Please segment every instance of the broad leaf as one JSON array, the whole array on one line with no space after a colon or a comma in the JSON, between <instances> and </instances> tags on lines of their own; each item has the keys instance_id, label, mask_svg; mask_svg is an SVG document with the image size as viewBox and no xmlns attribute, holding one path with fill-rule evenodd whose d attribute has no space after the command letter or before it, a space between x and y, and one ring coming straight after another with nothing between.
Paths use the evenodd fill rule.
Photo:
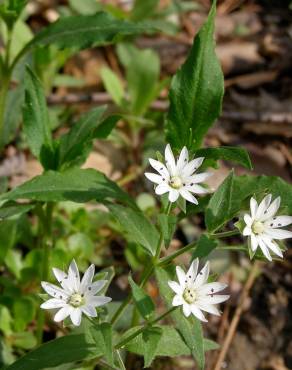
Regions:
<instances>
[{"instance_id":1,"label":"broad leaf","mask_svg":"<svg viewBox=\"0 0 292 370\"><path fill-rule=\"evenodd\" d=\"M146 294L143 289L138 286L133 280L131 276L129 276L129 281L132 291L133 298L136 306L138 310L142 317L148 320L154 312L155 310L155 306L152 300L149 295Z\"/></svg>"},{"instance_id":2,"label":"broad leaf","mask_svg":"<svg viewBox=\"0 0 292 370\"><path fill-rule=\"evenodd\" d=\"M40 370L58 366L64 364L80 361L103 355L103 352L96 345L92 338L83 334L79 334L77 335L68 335L46 343L42 345L33 351L30 352L8 367L7 370Z\"/></svg>"},{"instance_id":3,"label":"broad leaf","mask_svg":"<svg viewBox=\"0 0 292 370\"><path fill-rule=\"evenodd\" d=\"M136 21L139 21L150 17L154 14L156 9L158 6L159 0L146 0L148 1L142 0L135 0L133 8L131 15L131 18Z\"/></svg>"},{"instance_id":4,"label":"broad leaf","mask_svg":"<svg viewBox=\"0 0 292 370\"><path fill-rule=\"evenodd\" d=\"M119 115L113 115L104 119L93 132L93 138L98 139L106 139L114 128L119 120L121 119L121 116Z\"/></svg>"},{"instance_id":5,"label":"broad leaf","mask_svg":"<svg viewBox=\"0 0 292 370\"><path fill-rule=\"evenodd\" d=\"M125 92L122 83L119 78L111 69L107 67L103 67L101 70L101 77L106 90L110 95L115 103L119 106L121 106L123 102Z\"/></svg>"},{"instance_id":6,"label":"broad leaf","mask_svg":"<svg viewBox=\"0 0 292 370\"><path fill-rule=\"evenodd\" d=\"M177 217L173 215L159 214L158 217L158 221L160 229L162 233L166 248L168 247L175 231L177 222Z\"/></svg>"},{"instance_id":7,"label":"broad leaf","mask_svg":"<svg viewBox=\"0 0 292 370\"><path fill-rule=\"evenodd\" d=\"M205 157L205 159L209 159L218 160L220 159L238 163L245 167L252 170L252 166L250 158L248 153L245 148L235 147L215 147L213 148L209 148L199 149L196 153L196 157Z\"/></svg>"},{"instance_id":8,"label":"broad leaf","mask_svg":"<svg viewBox=\"0 0 292 370\"><path fill-rule=\"evenodd\" d=\"M17 231L17 220L13 219L11 220L5 220L0 222L0 261L1 265L6 256L10 248L12 248L15 242Z\"/></svg>"},{"instance_id":9,"label":"broad leaf","mask_svg":"<svg viewBox=\"0 0 292 370\"><path fill-rule=\"evenodd\" d=\"M217 246L218 244L217 240L214 240L209 238L205 235L201 235L201 236L198 241L195 249L192 255L192 259L198 258L201 259L208 256Z\"/></svg>"},{"instance_id":10,"label":"broad leaf","mask_svg":"<svg viewBox=\"0 0 292 370\"><path fill-rule=\"evenodd\" d=\"M157 347L161 339L162 335L162 330L160 327L156 326L157 327L150 327L145 330L142 334L143 339L145 344L144 364L144 368L145 367L149 368L156 355L157 351Z\"/></svg>"},{"instance_id":11,"label":"broad leaf","mask_svg":"<svg viewBox=\"0 0 292 370\"><path fill-rule=\"evenodd\" d=\"M93 46L97 46L104 45L115 42L126 36L138 34L149 31L149 27L147 25L137 24L127 21L115 18L104 12L99 12L93 15L83 15L63 17L54 23L40 31L28 45L28 47L33 47L39 45L56 44L62 48L68 48L72 47L81 49Z\"/></svg>"},{"instance_id":12,"label":"broad leaf","mask_svg":"<svg viewBox=\"0 0 292 370\"><path fill-rule=\"evenodd\" d=\"M99 202L103 202L109 199L114 199L125 203L136 208L134 201L121 189L113 182L100 172L92 169L84 169L74 168L63 172L48 171L41 175L36 177L17 187L11 191L1 196L0 199L14 200L21 199L29 199L46 202L55 202L69 200L80 203L89 201L94 199Z\"/></svg>"},{"instance_id":13,"label":"broad leaf","mask_svg":"<svg viewBox=\"0 0 292 370\"><path fill-rule=\"evenodd\" d=\"M35 204L31 204L17 203L13 201L7 201L9 202L5 202L0 208L0 218L1 220L25 213L29 211L34 208Z\"/></svg>"},{"instance_id":14,"label":"broad leaf","mask_svg":"<svg viewBox=\"0 0 292 370\"><path fill-rule=\"evenodd\" d=\"M119 222L124 230L128 234L129 239L141 245L145 248L147 252L154 256L155 254L159 238L159 234L157 230L151 223L143 214L141 211L136 210L118 205L109 205L108 207L114 216Z\"/></svg>"},{"instance_id":15,"label":"broad leaf","mask_svg":"<svg viewBox=\"0 0 292 370\"><path fill-rule=\"evenodd\" d=\"M186 61L173 78L171 85L169 97L170 99L170 106L166 124L166 133L167 141L171 144L173 148L179 150L185 145L190 149L195 149L199 148L206 133L219 115L221 111L221 107L224 90L223 75L220 65L215 53L214 32L214 21L216 10L216 1L214 1L206 22L196 36L190 53Z\"/></svg>"},{"instance_id":16,"label":"broad leaf","mask_svg":"<svg viewBox=\"0 0 292 370\"><path fill-rule=\"evenodd\" d=\"M23 112L23 128L30 148L32 152L41 162L46 169L51 168L46 157L53 157L53 143L50 128L49 119L45 96L43 88L39 80L29 67L27 67L24 80L25 82L25 102Z\"/></svg>"},{"instance_id":17,"label":"broad leaf","mask_svg":"<svg viewBox=\"0 0 292 370\"><path fill-rule=\"evenodd\" d=\"M194 358L195 358L200 369L203 369L205 360L204 355L204 343L202 330L201 323L197 319L192 317L186 318L180 310L179 308L171 314L171 316L175 322L178 330L182 336L185 342L189 348ZM173 266L169 266L168 268L156 268L155 272L159 287L160 293L163 297L169 309L172 305L172 300L174 295L171 289L169 288L168 283L169 280L173 280L174 274Z\"/></svg>"},{"instance_id":18,"label":"broad leaf","mask_svg":"<svg viewBox=\"0 0 292 370\"><path fill-rule=\"evenodd\" d=\"M92 137L94 130L97 127L101 120L101 118L105 111L107 107L103 106L94 109L88 112L81 117L74 125L68 133L60 137L59 152L59 166L64 168L68 167L72 167L74 165L81 165L86 159L88 154L91 149Z\"/></svg>"},{"instance_id":19,"label":"broad leaf","mask_svg":"<svg viewBox=\"0 0 292 370\"><path fill-rule=\"evenodd\" d=\"M90 327L90 331L93 338L95 342L97 348L103 353L104 353L106 359L109 364L113 366L114 365L114 361L112 343L112 329L110 324L105 322L95 326Z\"/></svg>"}]
</instances>

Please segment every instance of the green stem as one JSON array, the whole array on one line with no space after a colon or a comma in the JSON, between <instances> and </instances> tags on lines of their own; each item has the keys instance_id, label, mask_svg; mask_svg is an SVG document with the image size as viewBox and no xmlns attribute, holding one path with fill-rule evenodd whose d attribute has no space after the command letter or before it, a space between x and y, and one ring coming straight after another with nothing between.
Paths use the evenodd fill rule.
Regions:
<instances>
[{"instance_id":1,"label":"green stem","mask_svg":"<svg viewBox=\"0 0 292 370\"><path fill-rule=\"evenodd\" d=\"M220 239L218 238L223 238L231 236L240 234L240 231L238 230L230 230L232 231L220 232L222 233L209 234L210 238L214 239L215 238Z\"/></svg>"},{"instance_id":2,"label":"green stem","mask_svg":"<svg viewBox=\"0 0 292 370\"><path fill-rule=\"evenodd\" d=\"M54 203L47 203L46 208L46 212L39 217L39 221L42 222L42 227L39 231L43 233L43 241L42 246L43 250L42 261L42 275L41 277L42 281L47 281L49 273L50 250L52 246L52 216ZM45 321L45 316L44 311L40 308L38 313L36 333L37 343L39 346L42 342L43 336L43 329Z\"/></svg>"},{"instance_id":3,"label":"green stem","mask_svg":"<svg viewBox=\"0 0 292 370\"><path fill-rule=\"evenodd\" d=\"M142 327L126 338L117 343L118 344L114 347L117 349L121 348L130 341L136 337L144 331L144 330L160 321L165 317L178 308L176 307L172 307L172 308L165 312L161 315L157 317L157 318L145 323Z\"/></svg>"},{"instance_id":4,"label":"green stem","mask_svg":"<svg viewBox=\"0 0 292 370\"><path fill-rule=\"evenodd\" d=\"M120 368L118 369L122 370L126 370L126 368L122 359L119 351L117 349L116 354L117 352L117 357L119 364Z\"/></svg>"},{"instance_id":5,"label":"green stem","mask_svg":"<svg viewBox=\"0 0 292 370\"><path fill-rule=\"evenodd\" d=\"M159 261L157 265L157 266L161 266L159 267L166 265L172 261L174 259L184 253L196 247L196 242L193 242L182 248L172 254L161 259Z\"/></svg>"}]
</instances>

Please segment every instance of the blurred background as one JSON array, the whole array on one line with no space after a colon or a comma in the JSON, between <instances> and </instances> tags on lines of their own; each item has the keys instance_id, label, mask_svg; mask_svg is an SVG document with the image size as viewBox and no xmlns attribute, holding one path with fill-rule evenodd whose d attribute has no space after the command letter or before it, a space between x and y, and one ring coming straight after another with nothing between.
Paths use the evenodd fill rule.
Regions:
<instances>
[{"instance_id":1,"label":"blurred background","mask_svg":"<svg viewBox=\"0 0 292 370\"><path fill-rule=\"evenodd\" d=\"M72 49L61 50L52 45L37 48L21 62L14 74L9 95L7 113L5 119L5 137L0 159L1 191L12 188L41 173L41 164L30 154L21 129L21 108L23 101L23 70L26 63L33 65L45 88L50 109L51 126L55 137L66 131L81 113L95 106L107 104L112 113L123 113L124 117L107 141L97 140L83 168L96 168L115 180L137 199L139 206L151 215L155 214L157 206L152 187L143 177L148 157L165 147L163 132L164 115L168 106L167 97L171 77L185 60L195 35L206 18L210 5L210 0L187 1L183 0L70 0L66 1L39 0L29 2L14 32L13 55L37 32L60 17L81 14L94 14L100 10L105 10L120 18L146 22L160 31L139 36L113 45L79 51ZM292 2L288 0L220 0L217 7L216 30L217 53L225 76L225 94L221 119L210 129L204 146L242 146L249 151L254 167L253 174L276 175L291 183L292 172ZM286 252L284 261L266 264L250 290L250 296L245 302L239 324L223 367L232 370L287 370L292 368L292 289L292 249ZM35 345L35 339L32 334L37 303L33 297L39 286L38 255L34 247L37 241L37 226L29 214L21 216L16 222L10 220L0 223L0 242L3 247L0 253L0 363L8 363ZM75 256L84 270L90 261L100 268L115 265L116 274L111 294L115 300L126 296L128 265L138 274L146 256L134 246L125 242L116 223L96 205L78 205L66 202L59 204L54 218L55 246L50 265L63 267ZM232 298L226 304L221 318L212 316L205 327L206 335L221 343L225 337L247 273L248 259L242 255L221 251L211 256L213 270L218 273L226 272L222 279L230 283ZM203 217L199 214L181 224L170 247L174 250L191 241L203 230ZM154 362L152 369L195 369L193 360L187 357L174 360L160 358ZM231 164L223 161L208 184L215 190L231 169ZM46 328L46 339L54 338L60 329L51 323ZM207 359L209 370L213 369L218 353L211 352ZM157 288L153 281L147 288L152 297L159 300ZM131 359L131 369L140 369L143 362L137 357ZM237 175L247 173L242 167L235 167ZM1 23L1 39L5 41L5 31ZM230 240L235 244L240 242L240 236ZM177 262L189 263L186 258Z\"/></svg>"}]
</instances>

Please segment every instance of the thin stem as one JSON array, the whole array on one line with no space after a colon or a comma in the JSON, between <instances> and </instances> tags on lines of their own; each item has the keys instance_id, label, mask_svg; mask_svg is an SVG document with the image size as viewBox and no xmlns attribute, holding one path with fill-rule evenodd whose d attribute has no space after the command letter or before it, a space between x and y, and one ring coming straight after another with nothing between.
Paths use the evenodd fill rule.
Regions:
<instances>
[{"instance_id":1,"label":"thin stem","mask_svg":"<svg viewBox=\"0 0 292 370\"><path fill-rule=\"evenodd\" d=\"M211 236L209 237L213 239L215 238L220 239L218 238L223 238L231 236L240 234L240 231L238 230L230 230L232 231L228 231L219 233L212 234L208 236Z\"/></svg>"},{"instance_id":2,"label":"thin stem","mask_svg":"<svg viewBox=\"0 0 292 370\"><path fill-rule=\"evenodd\" d=\"M117 358L120 366L120 370L126 370L126 368L122 359L121 356L120 352L118 350L116 351L117 355Z\"/></svg>"},{"instance_id":3,"label":"thin stem","mask_svg":"<svg viewBox=\"0 0 292 370\"><path fill-rule=\"evenodd\" d=\"M165 317L178 308L176 307L172 307L172 308L162 314L155 319L145 323L142 327L126 338L117 343L118 344L114 347L117 349L121 348L130 341L136 337L140 334L146 329L150 326L151 326L160 321Z\"/></svg>"},{"instance_id":4,"label":"thin stem","mask_svg":"<svg viewBox=\"0 0 292 370\"><path fill-rule=\"evenodd\" d=\"M172 261L174 259L184 253L196 247L196 242L193 242L175 252L174 253L159 260L157 266L161 266L159 267L166 265Z\"/></svg>"}]
</instances>

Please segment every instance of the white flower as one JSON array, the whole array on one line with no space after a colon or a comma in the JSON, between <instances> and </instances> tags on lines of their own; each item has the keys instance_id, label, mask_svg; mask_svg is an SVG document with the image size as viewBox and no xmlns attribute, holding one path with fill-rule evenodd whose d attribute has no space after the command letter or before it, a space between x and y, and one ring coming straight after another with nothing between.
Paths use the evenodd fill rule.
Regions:
<instances>
[{"instance_id":1,"label":"white flower","mask_svg":"<svg viewBox=\"0 0 292 370\"><path fill-rule=\"evenodd\" d=\"M192 263L187 273L186 273L178 266L176 267L176 271L179 283L173 281L169 281L168 284L170 287L176 294L173 299L172 304L174 306L183 306L183 312L186 317L190 316L191 313L200 320L207 322L202 310L215 315L220 316L220 311L213 305L226 301L230 296L217 294L228 286L225 284L218 282L207 283L209 272L209 261L197 275L199 261L196 258Z\"/></svg>"},{"instance_id":2,"label":"white flower","mask_svg":"<svg viewBox=\"0 0 292 370\"><path fill-rule=\"evenodd\" d=\"M189 162L189 156L187 148L185 146L182 150L177 161L175 159L169 144L165 147L165 165L161 162L150 158L149 160L150 164L159 174L149 173L145 173L145 175L148 179L156 184L158 184L155 190L156 194L161 195L165 193L169 193L169 202L175 202L180 195L188 201L195 204L199 203L192 193L199 194L204 194L208 192L206 189L198 184L206 180L211 174L207 173L194 174L196 170L200 167L205 157L199 157L194 159Z\"/></svg>"},{"instance_id":3,"label":"white flower","mask_svg":"<svg viewBox=\"0 0 292 370\"><path fill-rule=\"evenodd\" d=\"M280 206L281 198L277 197L271 204L272 196L273 195L269 194L258 205L257 201L253 198L250 199L250 215L245 213L244 218L246 225L243 231L243 235L248 236L249 242L252 252L255 252L259 246L267 260L272 260L269 249L278 256L283 258L283 254L278 244L274 242L274 239L280 240L292 237L292 232L285 230L279 228L285 226L286 226L292 223L292 216L275 216Z\"/></svg>"},{"instance_id":4,"label":"white flower","mask_svg":"<svg viewBox=\"0 0 292 370\"><path fill-rule=\"evenodd\" d=\"M61 287L61 288L53 284L46 282L40 282L43 288L52 298L43 303L40 307L44 309L60 309L54 316L54 321L59 322L70 316L72 323L76 326L80 326L82 313L90 317L96 317L97 315L95 307L101 306L111 301L111 297L101 296L96 296L96 294L104 287L108 280L100 280L93 282L92 281L95 272L95 268L93 264L87 269L80 283L80 279L79 272L75 260L72 260L68 270L68 274L57 268L53 268L53 272Z\"/></svg>"}]
</instances>

